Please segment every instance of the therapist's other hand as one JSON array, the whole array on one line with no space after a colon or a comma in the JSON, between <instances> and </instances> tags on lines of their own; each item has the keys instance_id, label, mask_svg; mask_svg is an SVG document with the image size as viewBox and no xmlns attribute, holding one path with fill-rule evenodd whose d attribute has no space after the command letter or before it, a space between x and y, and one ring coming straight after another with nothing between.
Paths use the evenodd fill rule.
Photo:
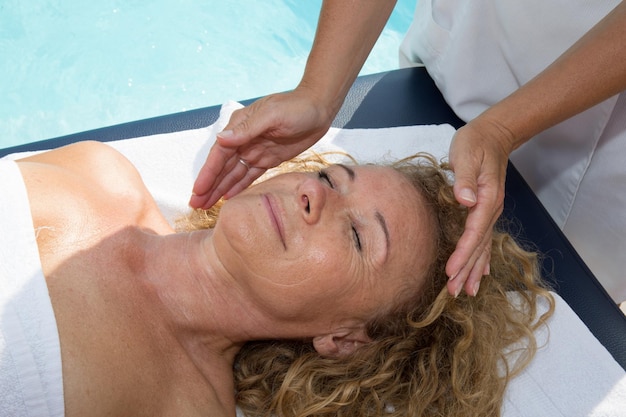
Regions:
<instances>
[{"instance_id":1,"label":"therapist's other hand","mask_svg":"<svg viewBox=\"0 0 626 417\"><path fill-rule=\"evenodd\" d=\"M469 209L464 231L446 265L446 273L450 278L447 287L450 294L457 296L463 288L468 295L476 296L482 276L489 274L490 266L492 229L503 210L506 169L513 142L510 133L492 121L483 120L479 117L458 130L451 143L449 155L450 163L455 175L454 192L456 200Z\"/></svg>"},{"instance_id":2,"label":"therapist's other hand","mask_svg":"<svg viewBox=\"0 0 626 417\"><path fill-rule=\"evenodd\" d=\"M234 112L224 130L220 133L196 179L189 205L195 208L209 208L222 197L228 198L232 197L247 187L268 169L294 157L310 147L327 132L334 114L317 103L313 95L301 88L290 92L270 95L256 101L249 106ZM244 160L247 164L241 163L240 159Z\"/></svg>"}]
</instances>

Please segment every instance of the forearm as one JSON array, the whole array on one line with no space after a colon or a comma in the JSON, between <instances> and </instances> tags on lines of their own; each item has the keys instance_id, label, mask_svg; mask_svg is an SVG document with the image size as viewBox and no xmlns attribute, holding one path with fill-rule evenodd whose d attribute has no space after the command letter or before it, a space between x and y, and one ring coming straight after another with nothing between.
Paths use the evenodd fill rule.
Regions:
<instances>
[{"instance_id":1,"label":"forearm","mask_svg":"<svg viewBox=\"0 0 626 417\"><path fill-rule=\"evenodd\" d=\"M350 87L353 83L385 25L395 5L396 0L324 0L321 11L315 38L299 88L309 90L333 118L339 109Z\"/></svg>"},{"instance_id":2,"label":"forearm","mask_svg":"<svg viewBox=\"0 0 626 417\"><path fill-rule=\"evenodd\" d=\"M552 64L533 79L503 100L484 112L476 121L492 122L502 129L510 141L511 150L516 148L537 134L625 90L626 86L626 2L622 2L608 15Z\"/></svg>"}]
</instances>

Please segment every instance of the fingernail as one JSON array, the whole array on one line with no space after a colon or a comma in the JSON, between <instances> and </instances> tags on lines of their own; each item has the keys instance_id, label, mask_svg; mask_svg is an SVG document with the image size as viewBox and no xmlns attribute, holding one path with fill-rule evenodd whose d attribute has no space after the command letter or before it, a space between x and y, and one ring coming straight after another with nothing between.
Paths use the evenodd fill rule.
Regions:
<instances>
[{"instance_id":1,"label":"fingernail","mask_svg":"<svg viewBox=\"0 0 626 417\"><path fill-rule=\"evenodd\" d=\"M216 135L218 136L225 139L231 138L233 135L233 131L231 130L225 130L221 132Z\"/></svg>"},{"instance_id":2,"label":"fingernail","mask_svg":"<svg viewBox=\"0 0 626 417\"><path fill-rule=\"evenodd\" d=\"M480 286L480 280L473 285L473 295L476 296L479 290Z\"/></svg>"},{"instance_id":3,"label":"fingernail","mask_svg":"<svg viewBox=\"0 0 626 417\"><path fill-rule=\"evenodd\" d=\"M476 203L476 197L475 193L470 189L466 188L461 190L459 194L462 199L469 202L474 203Z\"/></svg>"},{"instance_id":4,"label":"fingernail","mask_svg":"<svg viewBox=\"0 0 626 417\"><path fill-rule=\"evenodd\" d=\"M455 291L454 298L457 298L459 295L462 289L462 286L459 286Z\"/></svg>"},{"instance_id":5,"label":"fingernail","mask_svg":"<svg viewBox=\"0 0 626 417\"><path fill-rule=\"evenodd\" d=\"M465 267L467 265L465 264L461 266L454 274L450 275L449 280L450 281L454 280Z\"/></svg>"},{"instance_id":6,"label":"fingernail","mask_svg":"<svg viewBox=\"0 0 626 417\"><path fill-rule=\"evenodd\" d=\"M489 275L490 273L490 264L487 264L485 268L483 276L484 275Z\"/></svg>"}]
</instances>

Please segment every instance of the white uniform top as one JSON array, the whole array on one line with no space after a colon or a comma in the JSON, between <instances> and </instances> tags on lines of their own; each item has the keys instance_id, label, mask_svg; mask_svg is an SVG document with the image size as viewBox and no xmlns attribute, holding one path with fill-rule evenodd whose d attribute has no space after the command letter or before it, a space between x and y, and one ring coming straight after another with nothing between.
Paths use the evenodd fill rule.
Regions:
<instances>
[{"instance_id":1,"label":"white uniform top","mask_svg":"<svg viewBox=\"0 0 626 417\"><path fill-rule=\"evenodd\" d=\"M462 120L469 121L534 77L574 43L618 4L618 0L418 0L413 22L400 48L401 66L424 64L449 104ZM626 94L622 93L542 133L514 152L510 158L584 260L617 303L626 299Z\"/></svg>"}]
</instances>

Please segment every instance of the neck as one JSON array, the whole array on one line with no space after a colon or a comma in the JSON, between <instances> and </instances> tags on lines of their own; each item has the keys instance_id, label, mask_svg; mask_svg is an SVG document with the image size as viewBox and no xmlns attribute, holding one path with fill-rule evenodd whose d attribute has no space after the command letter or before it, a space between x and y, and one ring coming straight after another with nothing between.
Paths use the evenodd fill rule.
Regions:
<instances>
[{"instance_id":1,"label":"neck","mask_svg":"<svg viewBox=\"0 0 626 417\"><path fill-rule=\"evenodd\" d=\"M154 300L161 305L162 319L166 326L208 381L217 381L214 386L221 384L221 398L232 398L233 387L222 384L226 377L232 382L232 370L235 356L246 341L266 339L306 338L305 324L273 319L271 314L258 307L244 284L230 274L221 263L212 241L212 231L204 230L190 233L173 234L164 236L147 235L143 260L139 268L149 291L155 295ZM321 332L317 329L312 335Z\"/></svg>"},{"instance_id":2,"label":"neck","mask_svg":"<svg viewBox=\"0 0 626 417\"><path fill-rule=\"evenodd\" d=\"M160 340L182 354L183 363L189 361L198 373L215 392L225 408L235 410L233 370L234 357L246 340L244 321L233 322L238 316L234 310L238 304L237 290L229 276L223 270L214 253L211 241L212 233L205 230L191 233L173 234L162 236L140 232L131 247L142 248L134 259L133 268L149 304L146 309L153 312L151 318L161 333Z\"/></svg>"},{"instance_id":3,"label":"neck","mask_svg":"<svg viewBox=\"0 0 626 417\"><path fill-rule=\"evenodd\" d=\"M212 230L203 230L190 233L173 234L165 236L147 235L145 247L142 272L143 278L162 306L163 314L162 318L178 340L191 354L205 357L220 358L231 366L238 351L245 342L257 336L258 329L264 327L240 285L223 267L214 249L212 242Z\"/></svg>"}]
</instances>

